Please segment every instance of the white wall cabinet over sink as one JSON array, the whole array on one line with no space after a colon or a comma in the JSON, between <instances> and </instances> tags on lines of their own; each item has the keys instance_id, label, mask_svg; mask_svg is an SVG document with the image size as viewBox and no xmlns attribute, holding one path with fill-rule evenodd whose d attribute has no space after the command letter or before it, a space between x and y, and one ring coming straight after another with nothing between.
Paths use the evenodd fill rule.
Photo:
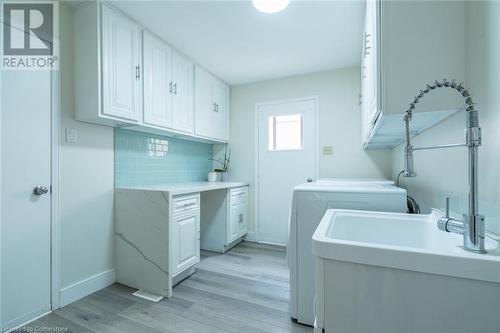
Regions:
<instances>
[{"instance_id":1,"label":"white wall cabinet over sink","mask_svg":"<svg viewBox=\"0 0 500 333\"><path fill-rule=\"evenodd\" d=\"M229 119L230 97L230 89L226 84L199 66L195 66L195 133L200 136L225 141L229 141L230 134L229 129L230 117Z\"/></svg>"},{"instance_id":2,"label":"white wall cabinet over sink","mask_svg":"<svg viewBox=\"0 0 500 333\"><path fill-rule=\"evenodd\" d=\"M239 243L247 233L248 229L248 186L244 186L224 191L218 191L206 192L201 194L202 205L201 214L202 221L200 230L201 232L201 249L215 252L224 253L231 248Z\"/></svg>"},{"instance_id":3,"label":"white wall cabinet over sink","mask_svg":"<svg viewBox=\"0 0 500 333\"><path fill-rule=\"evenodd\" d=\"M195 84L194 63L137 23L107 3L98 2L84 2L74 8L74 55L75 77L75 113L78 120L109 126L124 127L134 130L184 138L198 141L213 142L227 142L229 138L229 88L223 84L211 86L210 97L217 106L215 111L216 115L210 120L211 132L203 135L195 134ZM222 83L217 78L212 81Z\"/></svg>"},{"instance_id":4,"label":"white wall cabinet over sink","mask_svg":"<svg viewBox=\"0 0 500 333\"><path fill-rule=\"evenodd\" d=\"M415 95L429 83L446 78L461 81L465 79L465 25L465 2L427 1L389 1L373 0L367 2L361 70L361 102L363 137L364 147L370 149L395 147L404 141L403 122L403 113L407 110ZM412 135L416 135L453 114L463 107L463 101L452 89L440 89L427 95L417 104L412 125Z\"/></svg>"},{"instance_id":5,"label":"white wall cabinet over sink","mask_svg":"<svg viewBox=\"0 0 500 333\"><path fill-rule=\"evenodd\" d=\"M144 123L149 125L171 129L187 133L193 133L194 127L194 64L174 50L168 45L148 32L144 30L143 39L144 75L143 79L144 83Z\"/></svg>"}]
</instances>

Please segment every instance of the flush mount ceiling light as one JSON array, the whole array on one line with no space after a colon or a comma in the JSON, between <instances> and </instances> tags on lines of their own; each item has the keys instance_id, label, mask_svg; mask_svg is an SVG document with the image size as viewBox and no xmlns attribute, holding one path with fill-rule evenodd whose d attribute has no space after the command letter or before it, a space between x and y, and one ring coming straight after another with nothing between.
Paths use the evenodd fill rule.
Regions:
<instances>
[{"instance_id":1,"label":"flush mount ceiling light","mask_svg":"<svg viewBox=\"0 0 500 333\"><path fill-rule=\"evenodd\" d=\"M276 13L281 11L285 9L289 4L290 0L252 0L252 2L255 8L260 11L264 13Z\"/></svg>"}]
</instances>

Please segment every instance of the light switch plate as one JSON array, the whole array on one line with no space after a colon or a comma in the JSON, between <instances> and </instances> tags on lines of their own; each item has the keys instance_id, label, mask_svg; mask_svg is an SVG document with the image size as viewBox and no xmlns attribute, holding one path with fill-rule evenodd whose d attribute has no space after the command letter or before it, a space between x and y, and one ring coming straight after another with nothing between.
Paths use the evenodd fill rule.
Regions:
<instances>
[{"instance_id":1,"label":"light switch plate","mask_svg":"<svg viewBox=\"0 0 500 333\"><path fill-rule=\"evenodd\" d=\"M324 146L323 149L323 155L333 155L333 147L331 146Z\"/></svg>"},{"instance_id":2,"label":"light switch plate","mask_svg":"<svg viewBox=\"0 0 500 333\"><path fill-rule=\"evenodd\" d=\"M77 129L73 128L66 128L66 142L69 143L76 143L78 139L78 133Z\"/></svg>"}]
</instances>

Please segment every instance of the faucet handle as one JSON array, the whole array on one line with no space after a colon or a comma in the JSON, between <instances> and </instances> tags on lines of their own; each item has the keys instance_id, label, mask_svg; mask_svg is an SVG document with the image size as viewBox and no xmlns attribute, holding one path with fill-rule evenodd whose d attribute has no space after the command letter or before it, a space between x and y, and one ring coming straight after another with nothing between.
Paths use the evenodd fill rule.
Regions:
<instances>
[{"instance_id":1,"label":"faucet handle","mask_svg":"<svg viewBox=\"0 0 500 333\"><path fill-rule=\"evenodd\" d=\"M450 197L446 197L445 202L445 217L448 218L450 217Z\"/></svg>"}]
</instances>

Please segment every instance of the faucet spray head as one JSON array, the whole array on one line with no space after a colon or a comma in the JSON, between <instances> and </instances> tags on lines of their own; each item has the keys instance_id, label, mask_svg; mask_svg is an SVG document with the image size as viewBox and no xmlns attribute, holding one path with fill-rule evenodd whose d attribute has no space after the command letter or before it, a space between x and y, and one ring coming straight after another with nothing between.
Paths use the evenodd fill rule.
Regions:
<instances>
[{"instance_id":1,"label":"faucet spray head","mask_svg":"<svg viewBox=\"0 0 500 333\"><path fill-rule=\"evenodd\" d=\"M412 118L411 111L414 107L414 105L411 105L409 110L404 117L405 125L405 133L406 143L404 151L405 156L404 163L404 170L402 174L403 177L416 177L416 174L414 170L413 157L413 148L411 144L410 137L410 131L409 124Z\"/></svg>"},{"instance_id":2,"label":"faucet spray head","mask_svg":"<svg viewBox=\"0 0 500 333\"><path fill-rule=\"evenodd\" d=\"M406 145L405 148L404 152L405 156L404 163L404 170L402 176L405 177L416 177L417 175L414 169L413 153L413 149L411 145Z\"/></svg>"}]
</instances>

